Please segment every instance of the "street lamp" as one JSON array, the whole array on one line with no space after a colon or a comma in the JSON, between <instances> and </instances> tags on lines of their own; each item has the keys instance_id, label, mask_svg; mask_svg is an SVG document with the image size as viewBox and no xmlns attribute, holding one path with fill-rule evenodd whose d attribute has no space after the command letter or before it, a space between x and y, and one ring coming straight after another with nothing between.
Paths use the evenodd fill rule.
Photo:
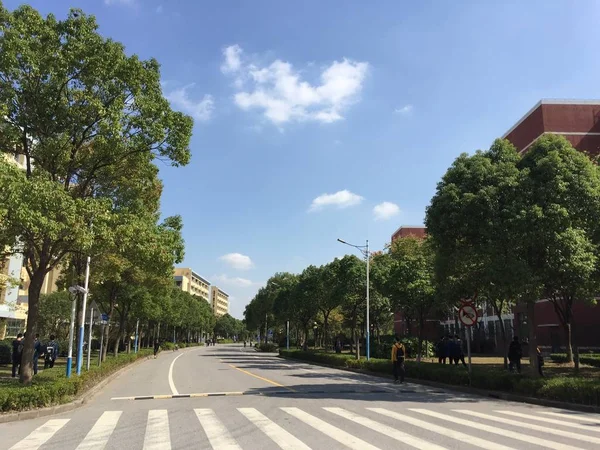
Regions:
<instances>
[{"instance_id":1,"label":"street lamp","mask_svg":"<svg viewBox=\"0 0 600 450\"><path fill-rule=\"evenodd\" d=\"M346 245L348 245L357 249L365 256L366 260L366 356L367 360L370 360L370 293L369 284L370 261L369 242L370 241L366 240L366 246L359 246L351 244L338 238L337 241Z\"/></svg>"},{"instance_id":2,"label":"street lamp","mask_svg":"<svg viewBox=\"0 0 600 450\"><path fill-rule=\"evenodd\" d=\"M314 347L316 351L317 345L317 341L316 334L318 326L317 322L314 322L313 328L314 332Z\"/></svg>"},{"instance_id":3,"label":"street lamp","mask_svg":"<svg viewBox=\"0 0 600 450\"><path fill-rule=\"evenodd\" d=\"M69 341L67 362L66 369L66 377L69 378L71 377L72 367L72 363L73 341L75 323L76 307L76 299L75 294L82 293L87 294L87 289L77 285L68 288L68 291L73 295L72 304L71 319L69 331Z\"/></svg>"}]
</instances>

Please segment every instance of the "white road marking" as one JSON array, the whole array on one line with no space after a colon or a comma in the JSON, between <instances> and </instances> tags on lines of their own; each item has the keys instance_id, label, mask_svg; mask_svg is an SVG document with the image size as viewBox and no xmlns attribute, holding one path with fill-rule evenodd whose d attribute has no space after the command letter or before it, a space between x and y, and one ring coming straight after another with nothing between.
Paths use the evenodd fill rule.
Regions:
<instances>
[{"instance_id":1,"label":"white road marking","mask_svg":"<svg viewBox=\"0 0 600 450\"><path fill-rule=\"evenodd\" d=\"M211 409L194 409L198 419L208 438L213 450L241 450L241 448L226 428Z\"/></svg>"},{"instance_id":2,"label":"white road marking","mask_svg":"<svg viewBox=\"0 0 600 450\"><path fill-rule=\"evenodd\" d=\"M563 413L549 412L543 411L539 411L540 414L542 414L554 416L572 420L575 420L600 424L600 414L596 418L592 415L585 415L577 413L569 413L571 414Z\"/></svg>"},{"instance_id":3,"label":"white road marking","mask_svg":"<svg viewBox=\"0 0 600 450\"><path fill-rule=\"evenodd\" d=\"M368 408L366 409L414 426L419 427L424 429L471 445L489 450L514 450L513 448L500 444L482 439L451 428L447 428L440 426L408 416L404 415L382 408Z\"/></svg>"},{"instance_id":4,"label":"white road marking","mask_svg":"<svg viewBox=\"0 0 600 450\"><path fill-rule=\"evenodd\" d=\"M168 374L168 381L173 395L178 395L178 392L173 381L173 368L176 361L179 357L183 356L183 353L181 353L171 362Z\"/></svg>"},{"instance_id":5,"label":"white road marking","mask_svg":"<svg viewBox=\"0 0 600 450\"><path fill-rule=\"evenodd\" d=\"M471 416L502 423L509 425L526 428L532 430L539 431L545 433L582 441L598 444L600 444L600 438L589 436L567 431L558 430L556 429L514 420L494 416L482 413L466 410L454 410L454 411ZM533 417L528 417L529 419L533 419Z\"/></svg>"},{"instance_id":6,"label":"white road marking","mask_svg":"<svg viewBox=\"0 0 600 450\"><path fill-rule=\"evenodd\" d=\"M106 445L110 437L113 432L122 413L122 411L106 411L100 417L77 448L77 450L102 450Z\"/></svg>"},{"instance_id":7,"label":"white road marking","mask_svg":"<svg viewBox=\"0 0 600 450\"><path fill-rule=\"evenodd\" d=\"M600 429L594 428L590 426L573 423L568 423L562 420L540 417L536 417L526 414L509 411L494 411L496 412L517 417L522 418L550 423L567 427L575 428L587 431L600 432Z\"/></svg>"},{"instance_id":8,"label":"white road marking","mask_svg":"<svg viewBox=\"0 0 600 450\"><path fill-rule=\"evenodd\" d=\"M309 447L293 435L272 421L254 408L238 408L238 411L242 414L255 425L270 438L281 448L285 450L310 450L310 447Z\"/></svg>"},{"instance_id":9,"label":"white road marking","mask_svg":"<svg viewBox=\"0 0 600 450\"><path fill-rule=\"evenodd\" d=\"M35 450L39 448L55 434L59 430L68 423L70 419L54 419L48 421L36 429L25 438L10 448L9 450Z\"/></svg>"},{"instance_id":10,"label":"white road marking","mask_svg":"<svg viewBox=\"0 0 600 450\"><path fill-rule=\"evenodd\" d=\"M557 450L582 450L580 448L558 443L551 441L531 436L526 435L510 430L502 429L497 427L462 419L428 410L424 409L408 409L411 411L417 412L429 416L444 420L461 425L471 427L481 431L503 436L504 437L518 440L532 444L539 445L543 447L550 448Z\"/></svg>"},{"instance_id":11,"label":"white road marking","mask_svg":"<svg viewBox=\"0 0 600 450\"><path fill-rule=\"evenodd\" d=\"M280 409L305 423L331 438L354 450L379 450L378 448L342 430L330 424L295 407L282 407Z\"/></svg>"},{"instance_id":12,"label":"white road marking","mask_svg":"<svg viewBox=\"0 0 600 450\"><path fill-rule=\"evenodd\" d=\"M446 448L423 440L401 431L397 429L380 423L363 416L354 413L338 407L324 407L323 409L337 415L347 419L353 422L361 425L399 441L421 450L444 450Z\"/></svg>"},{"instance_id":13,"label":"white road marking","mask_svg":"<svg viewBox=\"0 0 600 450\"><path fill-rule=\"evenodd\" d=\"M149 410L143 448L145 450L171 450L168 412L168 410Z\"/></svg>"}]
</instances>

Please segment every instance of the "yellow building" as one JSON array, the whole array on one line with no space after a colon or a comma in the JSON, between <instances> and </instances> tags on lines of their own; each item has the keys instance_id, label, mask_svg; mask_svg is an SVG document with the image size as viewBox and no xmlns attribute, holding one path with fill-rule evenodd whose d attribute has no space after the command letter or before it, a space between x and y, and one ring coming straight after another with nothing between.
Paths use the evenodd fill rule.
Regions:
<instances>
[{"instance_id":1,"label":"yellow building","mask_svg":"<svg viewBox=\"0 0 600 450\"><path fill-rule=\"evenodd\" d=\"M174 280L177 286L184 291L202 298L210 303L210 282L196 273L190 268L174 268Z\"/></svg>"},{"instance_id":2,"label":"yellow building","mask_svg":"<svg viewBox=\"0 0 600 450\"><path fill-rule=\"evenodd\" d=\"M220 289L216 286L211 286L211 305L213 310L213 314L217 317L220 317L228 313L229 309L229 295Z\"/></svg>"}]
</instances>

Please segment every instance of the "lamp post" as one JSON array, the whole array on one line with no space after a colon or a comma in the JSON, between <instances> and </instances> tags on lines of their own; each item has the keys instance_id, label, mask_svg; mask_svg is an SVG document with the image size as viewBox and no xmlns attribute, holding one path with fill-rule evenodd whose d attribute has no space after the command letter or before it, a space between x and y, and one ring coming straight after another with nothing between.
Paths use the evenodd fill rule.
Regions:
<instances>
[{"instance_id":1,"label":"lamp post","mask_svg":"<svg viewBox=\"0 0 600 450\"><path fill-rule=\"evenodd\" d=\"M289 350L289 318L286 322L286 350Z\"/></svg>"},{"instance_id":2,"label":"lamp post","mask_svg":"<svg viewBox=\"0 0 600 450\"><path fill-rule=\"evenodd\" d=\"M317 340L316 336L317 329L318 327L317 322L314 322L313 328L314 332L314 347L316 351L317 345Z\"/></svg>"},{"instance_id":3,"label":"lamp post","mask_svg":"<svg viewBox=\"0 0 600 450\"><path fill-rule=\"evenodd\" d=\"M90 270L90 261L91 259L88 255L86 264L85 283L83 289L83 298L81 318L79 332L78 348L76 365L77 375L80 375L81 373L83 358L84 329L85 327L86 303L87 303L89 282Z\"/></svg>"},{"instance_id":4,"label":"lamp post","mask_svg":"<svg viewBox=\"0 0 600 450\"><path fill-rule=\"evenodd\" d=\"M348 245L357 249L365 256L366 260L366 356L367 360L370 360L370 285L369 281L370 263L369 240L366 240L366 246L359 246L351 244L342 240L338 238L337 240L341 243Z\"/></svg>"},{"instance_id":5,"label":"lamp post","mask_svg":"<svg viewBox=\"0 0 600 450\"><path fill-rule=\"evenodd\" d=\"M66 371L66 377L69 378L71 377L72 369L72 363L73 343L75 323L76 307L76 293L85 293L88 291L86 289L80 286L72 286L68 289L73 297L72 304L71 319L69 331L69 341L67 362Z\"/></svg>"}]
</instances>

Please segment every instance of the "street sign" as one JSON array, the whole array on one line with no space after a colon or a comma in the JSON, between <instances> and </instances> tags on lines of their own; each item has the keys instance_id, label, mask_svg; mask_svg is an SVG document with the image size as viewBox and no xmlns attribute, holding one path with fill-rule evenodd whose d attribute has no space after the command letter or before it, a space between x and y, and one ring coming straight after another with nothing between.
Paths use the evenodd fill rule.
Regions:
<instances>
[{"instance_id":1,"label":"street sign","mask_svg":"<svg viewBox=\"0 0 600 450\"><path fill-rule=\"evenodd\" d=\"M471 304L464 304L459 310L458 315L460 320L465 326L469 327L473 326L477 323L477 319L478 315L475 306Z\"/></svg>"},{"instance_id":2,"label":"street sign","mask_svg":"<svg viewBox=\"0 0 600 450\"><path fill-rule=\"evenodd\" d=\"M101 321L103 321L108 322L109 318L108 314L101 314Z\"/></svg>"}]
</instances>

